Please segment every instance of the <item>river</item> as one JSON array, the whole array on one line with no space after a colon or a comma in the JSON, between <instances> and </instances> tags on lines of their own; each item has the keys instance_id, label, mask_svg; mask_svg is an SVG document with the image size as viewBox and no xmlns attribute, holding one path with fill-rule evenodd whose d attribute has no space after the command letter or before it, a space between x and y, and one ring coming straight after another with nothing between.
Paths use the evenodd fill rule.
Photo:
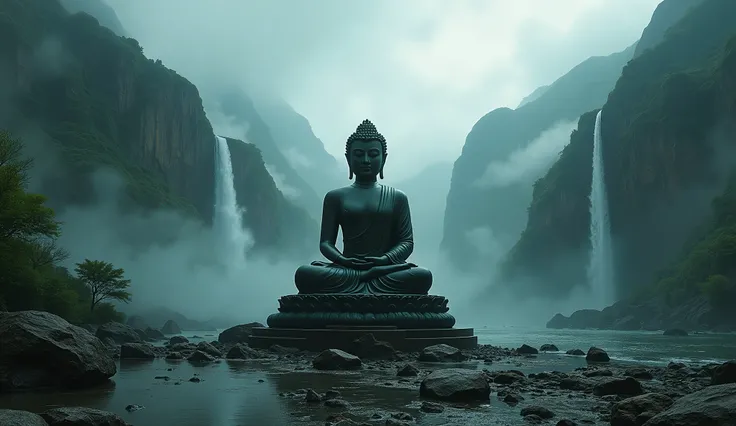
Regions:
<instances>
[{"instance_id":1,"label":"river","mask_svg":"<svg viewBox=\"0 0 736 426\"><path fill-rule=\"evenodd\" d=\"M416 383L396 383L395 388L375 385L381 380L394 379L390 373L366 370L361 372L327 373L310 371L309 366L303 371L282 371L275 362L219 362L204 366L194 366L186 362L170 362L159 360L145 362L124 360L119 362L119 369L111 384L105 387L71 392L0 394L0 408L20 409L39 412L57 406L81 405L115 412L136 426L240 426L323 425L326 417L336 411L320 405L307 405L302 402L303 398L289 398L282 395L303 388L313 388L319 392L329 389L339 389L345 399L354 405L350 412L370 417L371 413L405 411L416 417L420 425L448 424L446 415L441 422L431 415L422 415L418 409L418 393ZM586 350L590 345L605 348L615 362L660 365L673 361L692 363L721 362L736 356L736 334L698 334L682 337L665 336L655 332L632 332L585 330L553 330L506 327L476 329L480 343L506 347L517 347L524 343L537 347L545 343L554 343L562 351L575 348ZM450 424L523 424L517 409L509 407L493 398L490 405L458 410ZM560 354L544 354L520 363L471 364L467 368L520 369L526 373L555 370L568 371L585 365L584 359ZM186 332L191 341L216 339L212 332ZM124 408L130 404L139 404L146 408L128 413ZM192 377L200 377L201 383L189 382ZM169 380L155 377L168 376Z\"/></svg>"}]
</instances>

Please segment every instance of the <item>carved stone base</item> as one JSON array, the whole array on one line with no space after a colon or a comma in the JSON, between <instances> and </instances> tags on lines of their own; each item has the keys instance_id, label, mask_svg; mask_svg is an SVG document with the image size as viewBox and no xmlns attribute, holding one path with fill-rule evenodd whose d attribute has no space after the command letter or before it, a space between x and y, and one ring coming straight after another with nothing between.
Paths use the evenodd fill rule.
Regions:
<instances>
[{"instance_id":1,"label":"carved stone base","mask_svg":"<svg viewBox=\"0 0 736 426\"><path fill-rule=\"evenodd\" d=\"M441 296L419 295L327 295L288 295L279 299L279 312L268 317L267 322L270 328L296 328L305 329L324 328L332 326L354 326L395 327L401 329L423 329L452 328L456 319L448 313L448 300Z\"/></svg>"}]
</instances>

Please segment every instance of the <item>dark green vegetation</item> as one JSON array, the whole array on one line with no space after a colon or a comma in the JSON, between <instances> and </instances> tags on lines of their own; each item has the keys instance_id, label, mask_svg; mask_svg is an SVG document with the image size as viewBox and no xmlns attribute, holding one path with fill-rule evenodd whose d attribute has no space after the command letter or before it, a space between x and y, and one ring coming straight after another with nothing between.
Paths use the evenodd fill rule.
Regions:
<instances>
[{"instance_id":1,"label":"dark green vegetation","mask_svg":"<svg viewBox=\"0 0 736 426\"><path fill-rule=\"evenodd\" d=\"M48 195L48 204L61 214L67 206L90 205L109 200L114 190L121 213L145 213L158 209L172 209L187 217L211 224L215 199L215 136L203 108L200 94L195 86L159 61L146 58L140 45L135 39L118 36L85 13L70 14L55 0L9 0L0 2L0 125L23 137L28 150L39 166L30 171L35 191ZM275 185L257 148L235 151L231 156L235 173L245 171L235 188L246 212L245 224L251 228L257 227L254 249L282 248L283 235L305 239L317 223L303 224L309 219L301 209L283 207L289 203ZM125 181L122 193L100 184L96 171L113 170ZM101 16L102 11L88 9L97 2L85 1L73 5ZM270 218L252 223L251 218ZM252 137L256 143L261 134Z\"/></svg>"},{"instance_id":2,"label":"dark green vegetation","mask_svg":"<svg viewBox=\"0 0 736 426\"><path fill-rule=\"evenodd\" d=\"M736 106L736 3L728 0L704 0L666 32L661 43L643 52L626 66L603 108L602 129L606 183L609 200L611 227L615 244L616 278L620 297L661 298L670 308L705 297L716 311L726 304L736 302L736 198L733 175L736 170L734 145ZM510 254L504 268L504 278L512 281L534 270L532 286L551 295L562 295L573 286L581 284L588 253L589 199L592 153L592 132L594 112L581 116L579 129L555 166L536 183L526 230Z\"/></svg>"},{"instance_id":3,"label":"dark green vegetation","mask_svg":"<svg viewBox=\"0 0 736 426\"><path fill-rule=\"evenodd\" d=\"M78 271L80 279L75 277L58 264L66 258L64 250L56 246L55 241L60 234L60 224L56 221L53 210L46 206L44 196L27 192L25 188L32 161L21 158L22 143L5 131L0 131L0 308L11 311L22 310L46 310L73 322L98 323L122 319L122 315L111 305L98 296L100 289L91 284L92 270L85 266ZM119 289L104 292L114 299L122 300L130 298L130 294ZM120 283L124 272L104 262L98 264L106 265L119 276L116 282Z\"/></svg>"},{"instance_id":4,"label":"dark green vegetation","mask_svg":"<svg viewBox=\"0 0 736 426\"><path fill-rule=\"evenodd\" d=\"M75 272L80 280L87 286L90 291L90 311L93 312L104 300L114 300L127 303L131 301L131 293L127 291L130 285L130 280L124 278L124 270L121 268L115 268L111 263L103 261L86 259L82 262L76 264Z\"/></svg>"},{"instance_id":5,"label":"dark green vegetation","mask_svg":"<svg viewBox=\"0 0 736 426\"><path fill-rule=\"evenodd\" d=\"M621 73L621 69L633 55L634 45L624 51L603 57L592 57L578 65L549 86L536 91L516 109L500 108L490 112L478 121L468 135L461 155L454 164L451 186L447 199L442 247L457 266L487 268L487 262L477 258L477 250L472 245L466 234L478 228L490 228L496 241L504 250L508 250L518 239L525 226L525 212L532 198L532 184L543 174L543 170L508 184L496 185L492 182L480 185L478 181L483 175L490 163L505 162L513 152L530 144L546 130L561 122L572 122L585 112L601 106Z\"/></svg>"}]
</instances>

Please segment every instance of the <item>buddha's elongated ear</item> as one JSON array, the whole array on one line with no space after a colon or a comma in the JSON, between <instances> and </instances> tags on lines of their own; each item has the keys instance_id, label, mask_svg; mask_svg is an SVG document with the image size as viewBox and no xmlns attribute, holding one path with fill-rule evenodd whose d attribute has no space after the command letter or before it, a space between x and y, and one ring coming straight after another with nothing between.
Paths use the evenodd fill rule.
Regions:
<instances>
[{"instance_id":1,"label":"buddha's elongated ear","mask_svg":"<svg viewBox=\"0 0 736 426\"><path fill-rule=\"evenodd\" d=\"M353 178L353 173L352 168L351 168L348 154L346 152L345 156L349 170L349 180L352 180Z\"/></svg>"},{"instance_id":2,"label":"buddha's elongated ear","mask_svg":"<svg viewBox=\"0 0 736 426\"><path fill-rule=\"evenodd\" d=\"M383 172L386 161L387 154L386 154L383 159L379 172L379 175L380 179L384 179L384 175Z\"/></svg>"}]
</instances>

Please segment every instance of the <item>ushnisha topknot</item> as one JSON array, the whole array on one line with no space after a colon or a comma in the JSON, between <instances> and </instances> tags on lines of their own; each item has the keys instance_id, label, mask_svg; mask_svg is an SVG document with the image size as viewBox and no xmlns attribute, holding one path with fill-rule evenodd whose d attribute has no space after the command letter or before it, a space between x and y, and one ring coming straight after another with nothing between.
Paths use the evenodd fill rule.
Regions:
<instances>
[{"instance_id":1,"label":"ushnisha topknot","mask_svg":"<svg viewBox=\"0 0 736 426\"><path fill-rule=\"evenodd\" d=\"M357 127L355 132L350 135L346 143L346 155L349 155L352 143L357 140L367 141L372 140L377 140L381 143L384 159L387 154L387 144L384 136L379 133L378 132L376 127L370 120L366 119Z\"/></svg>"}]
</instances>

